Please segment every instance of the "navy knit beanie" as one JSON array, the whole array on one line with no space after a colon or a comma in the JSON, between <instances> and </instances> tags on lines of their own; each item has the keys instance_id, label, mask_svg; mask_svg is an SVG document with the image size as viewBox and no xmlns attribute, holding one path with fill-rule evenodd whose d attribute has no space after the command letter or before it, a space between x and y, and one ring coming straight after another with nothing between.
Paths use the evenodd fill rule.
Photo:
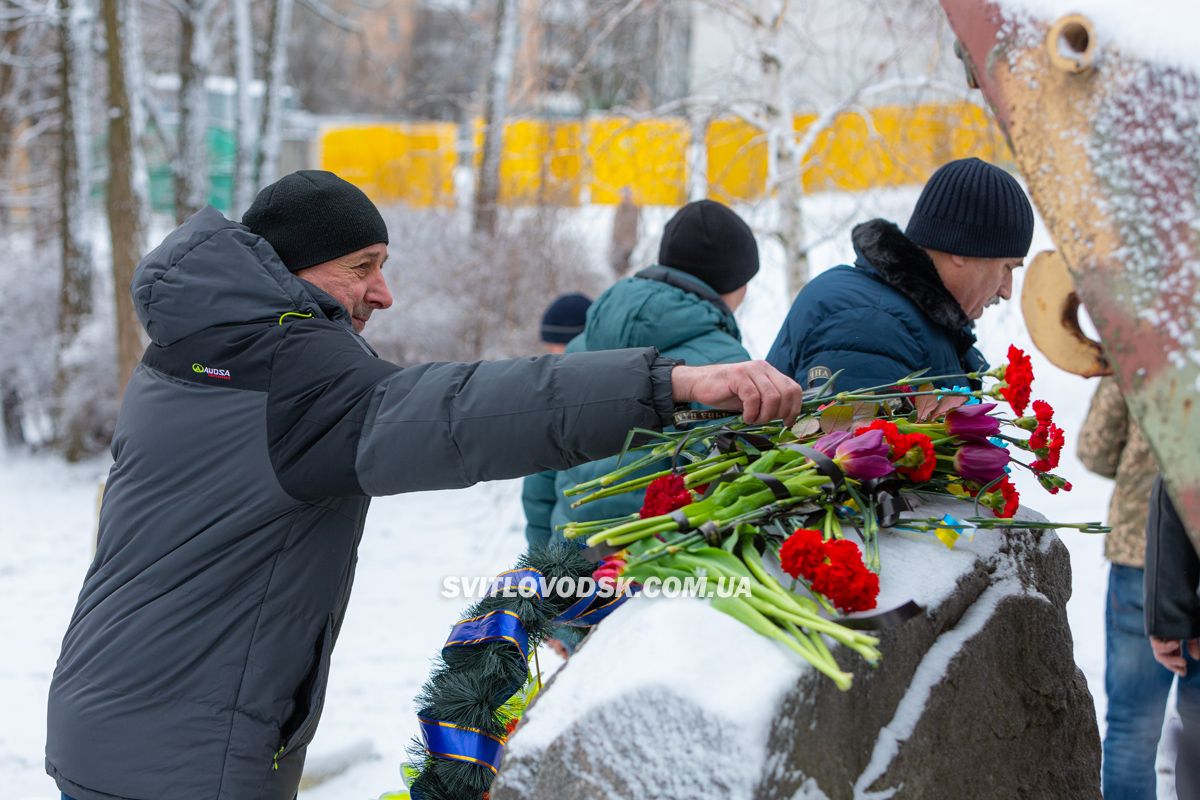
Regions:
<instances>
[{"instance_id":1,"label":"navy knit beanie","mask_svg":"<svg viewBox=\"0 0 1200 800\"><path fill-rule=\"evenodd\" d=\"M288 175L262 189L243 216L242 224L271 244L287 268L293 272L325 262L375 244L388 244L387 228L376 206L359 188L330 172L317 170L301 170Z\"/></svg>"},{"instance_id":2,"label":"navy knit beanie","mask_svg":"<svg viewBox=\"0 0 1200 800\"><path fill-rule=\"evenodd\" d=\"M703 281L720 295L735 291L750 281L759 270L758 248L753 232L744 220L728 207L708 199L689 203L681 208L664 226L658 257L658 263L687 273Z\"/></svg>"},{"instance_id":3,"label":"navy knit beanie","mask_svg":"<svg viewBox=\"0 0 1200 800\"><path fill-rule=\"evenodd\" d=\"M968 158L950 162L939 168L927 182L917 202L905 232L908 238L924 248L962 256L985 258L1024 258L1029 251L1034 227L1033 210L1027 197L1017 181L1002 169L976 158Z\"/></svg>"},{"instance_id":4,"label":"navy knit beanie","mask_svg":"<svg viewBox=\"0 0 1200 800\"><path fill-rule=\"evenodd\" d=\"M557 344L567 344L584 330L587 311L592 302L590 298L580 293L573 293L559 296L547 309L542 317L540 334L542 342Z\"/></svg>"}]
</instances>

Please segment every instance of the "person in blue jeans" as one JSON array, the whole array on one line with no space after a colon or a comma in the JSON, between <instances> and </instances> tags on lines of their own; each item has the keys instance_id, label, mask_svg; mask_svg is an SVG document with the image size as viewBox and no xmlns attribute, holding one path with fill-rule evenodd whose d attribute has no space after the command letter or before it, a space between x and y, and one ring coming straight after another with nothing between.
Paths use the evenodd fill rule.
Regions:
<instances>
[{"instance_id":1,"label":"person in blue jeans","mask_svg":"<svg viewBox=\"0 0 1200 800\"><path fill-rule=\"evenodd\" d=\"M1147 635L1143 597L1144 570L1113 563L1111 567L1106 606L1107 637L1105 687L1108 698L1107 729L1105 738L1102 780L1105 800L1151 800L1156 797L1155 761L1170 690L1176 676L1157 661ZM1185 674L1178 676L1177 709L1185 724L1200 725L1200 663L1188 656ZM1180 800L1200 796L1179 792Z\"/></svg>"},{"instance_id":2,"label":"person in blue jeans","mask_svg":"<svg viewBox=\"0 0 1200 800\"><path fill-rule=\"evenodd\" d=\"M1102 787L1106 800L1153 799L1156 793L1155 759L1173 677L1156 662L1149 645L1143 615L1143 585L1146 556L1146 524L1149 511L1149 496L1159 469L1145 436L1129 412L1115 378L1103 378L1099 384L1078 437L1078 458L1089 470L1115 481L1107 516L1111 530L1105 537L1105 556L1111 563L1106 601L1106 663L1107 727L1103 744Z\"/></svg>"}]
</instances>

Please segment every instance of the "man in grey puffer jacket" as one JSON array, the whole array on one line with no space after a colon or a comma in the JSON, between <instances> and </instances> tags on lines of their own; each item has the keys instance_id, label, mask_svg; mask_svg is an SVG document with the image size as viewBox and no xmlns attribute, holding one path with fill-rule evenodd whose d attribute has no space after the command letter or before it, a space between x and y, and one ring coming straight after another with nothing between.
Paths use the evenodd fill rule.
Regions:
<instances>
[{"instance_id":1,"label":"man in grey puffer jacket","mask_svg":"<svg viewBox=\"0 0 1200 800\"><path fill-rule=\"evenodd\" d=\"M66 632L49 695L46 767L66 796L79 800L288 800L296 794L305 755L321 714L331 655L345 613L370 496L453 487L575 465L619 451L627 429L669 424L674 402L695 402L742 411L753 421L792 416L800 410L800 388L762 362L695 369L642 349L467 364L394 365L379 358L359 335L372 313L393 303L381 272L389 241L383 219L363 193L330 173L305 170L264 188L240 225L208 207L180 226L139 265L132 286L135 308L152 342L127 387L112 448L114 459L102 506L98 547Z\"/></svg>"}]
</instances>

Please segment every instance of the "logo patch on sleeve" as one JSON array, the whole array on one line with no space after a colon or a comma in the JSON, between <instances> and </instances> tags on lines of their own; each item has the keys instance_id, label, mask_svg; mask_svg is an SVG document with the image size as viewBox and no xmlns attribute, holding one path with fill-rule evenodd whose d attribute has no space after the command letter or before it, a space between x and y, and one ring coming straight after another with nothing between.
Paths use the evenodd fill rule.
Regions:
<instances>
[{"instance_id":1,"label":"logo patch on sleeve","mask_svg":"<svg viewBox=\"0 0 1200 800\"><path fill-rule=\"evenodd\" d=\"M814 381L828 381L832 376L832 372L828 367L822 366L816 366L809 369L807 375L807 384L810 388L814 386Z\"/></svg>"},{"instance_id":2,"label":"logo patch on sleeve","mask_svg":"<svg viewBox=\"0 0 1200 800\"><path fill-rule=\"evenodd\" d=\"M199 363L192 363L192 372L211 378L223 380L231 380L231 372L226 369L207 367Z\"/></svg>"}]
</instances>

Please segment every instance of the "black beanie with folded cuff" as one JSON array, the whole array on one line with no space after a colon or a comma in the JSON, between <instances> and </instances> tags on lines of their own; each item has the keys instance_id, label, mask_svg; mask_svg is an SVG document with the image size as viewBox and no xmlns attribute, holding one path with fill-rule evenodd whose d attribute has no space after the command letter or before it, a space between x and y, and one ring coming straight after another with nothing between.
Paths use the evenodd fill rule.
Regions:
<instances>
[{"instance_id":1,"label":"black beanie with folded cuff","mask_svg":"<svg viewBox=\"0 0 1200 800\"><path fill-rule=\"evenodd\" d=\"M265 239L273 248L289 271L294 272L332 260L375 244L387 244L389 240L386 225L378 209L362 190L331 172L316 170L301 170L288 175L262 189L241 220L249 230Z\"/></svg>"}]
</instances>

